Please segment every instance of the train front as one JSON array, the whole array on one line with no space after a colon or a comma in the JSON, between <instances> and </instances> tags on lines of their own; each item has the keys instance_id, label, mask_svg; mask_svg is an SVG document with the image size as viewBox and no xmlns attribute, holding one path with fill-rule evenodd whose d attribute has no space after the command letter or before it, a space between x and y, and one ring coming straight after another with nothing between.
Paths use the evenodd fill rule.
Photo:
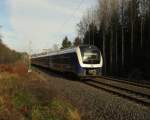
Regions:
<instances>
[{"instance_id":1,"label":"train front","mask_svg":"<svg viewBox=\"0 0 150 120\"><path fill-rule=\"evenodd\" d=\"M100 76L102 72L103 61L102 56L100 51L97 47L92 45L93 46L89 45L83 45L85 46L80 46L79 49L78 56L80 67L79 72L79 76L82 77L96 76Z\"/></svg>"}]
</instances>

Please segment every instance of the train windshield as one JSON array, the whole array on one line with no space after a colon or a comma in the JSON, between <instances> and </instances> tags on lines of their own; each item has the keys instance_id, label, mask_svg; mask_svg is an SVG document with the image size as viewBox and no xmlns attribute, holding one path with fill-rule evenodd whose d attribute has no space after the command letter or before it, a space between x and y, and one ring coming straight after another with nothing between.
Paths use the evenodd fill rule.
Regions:
<instances>
[{"instance_id":1,"label":"train windshield","mask_svg":"<svg viewBox=\"0 0 150 120\"><path fill-rule=\"evenodd\" d=\"M99 64L100 62L100 52L96 47L92 46L81 46L80 48L83 62L85 64Z\"/></svg>"}]
</instances>

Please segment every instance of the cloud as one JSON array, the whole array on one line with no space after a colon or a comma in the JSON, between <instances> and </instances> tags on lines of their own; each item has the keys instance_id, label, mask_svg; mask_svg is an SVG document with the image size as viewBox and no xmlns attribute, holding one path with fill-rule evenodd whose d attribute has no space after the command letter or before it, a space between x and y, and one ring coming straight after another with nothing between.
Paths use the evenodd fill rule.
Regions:
<instances>
[{"instance_id":1,"label":"cloud","mask_svg":"<svg viewBox=\"0 0 150 120\"><path fill-rule=\"evenodd\" d=\"M37 49L38 50L42 50L44 48L49 48L53 46L55 44L60 44L63 36L66 34L71 37L75 36L75 28L76 24L80 19L83 13L83 8L80 9L82 10L75 13L77 6L80 2L80 0L75 0L78 1L75 5L73 1L73 0L66 2L66 0L61 0L63 1L57 0L9 0L10 21L15 35L18 40L16 44L18 44L17 50L21 50L21 52L24 48L27 52L28 48L29 41L32 41L32 48L35 53Z\"/></svg>"}]
</instances>

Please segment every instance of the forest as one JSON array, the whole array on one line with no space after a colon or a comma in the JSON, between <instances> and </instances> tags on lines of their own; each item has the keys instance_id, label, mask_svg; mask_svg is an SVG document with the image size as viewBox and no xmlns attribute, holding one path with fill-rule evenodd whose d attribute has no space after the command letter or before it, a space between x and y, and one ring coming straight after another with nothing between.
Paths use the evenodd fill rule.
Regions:
<instances>
[{"instance_id":1,"label":"forest","mask_svg":"<svg viewBox=\"0 0 150 120\"><path fill-rule=\"evenodd\" d=\"M72 44L68 39L67 36L63 40L61 49L72 46L76 46L80 44L88 44L97 46L100 49L103 56L104 65L103 68L103 75L109 76L118 77L141 79L150 79L150 67L149 69L150 63L150 0L97 0L98 4L95 6L87 10L80 21L77 25L78 36L77 36ZM2 40L0 38L0 63L9 63L15 61L22 55L13 50L10 50L7 46L3 44Z\"/></svg>"},{"instance_id":2,"label":"forest","mask_svg":"<svg viewBox=\"0 0 150 120\"><path fill-rule=\"evenodd\" d=\"M122 77L132 79L150 79L150 67L149 69L150 63L150 0L98 0L98 4L94 7L89 9L86 14L82 17L81 21L77 24L79 37L82 40L83 44L89 44L96 45L102 52L104 63L103 71L103 75L118 77Z\"/></svg>"}]
</instances>

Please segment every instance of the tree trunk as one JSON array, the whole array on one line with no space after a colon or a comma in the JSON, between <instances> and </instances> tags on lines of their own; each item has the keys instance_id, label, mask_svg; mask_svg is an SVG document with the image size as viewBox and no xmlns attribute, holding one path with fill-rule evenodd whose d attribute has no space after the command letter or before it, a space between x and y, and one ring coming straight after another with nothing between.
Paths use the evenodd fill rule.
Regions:
<instances>
[{"instance_id":1,"label":"tree trunk","mask_svg":"<svg viewBox=\"0 0 150 120\"><path fill-rule=\"evenodd\" d=\"M96 43L94 42L95 39L94 36L95 31L93 27L93 43L92 44L94 45ZM94 27L94 26L93 26Z\"/></svg>"},{"instance_id":2,"label":"tree trunk","mask_svg":"<svg viewBox=\"0 0 150 120\"><path fill-rule=\"evenodd\" d=\"M124 28L122 26L122 68L124 68Z\"/></svg>"},{"instance_id":3,"label":"tree trunk","mask_svg":"<svg viewBox=\"0 0 150 120\"><path fill-rule=\"evenodd\" d=\"M112 75L112 71L113 61L113 31L111 27L111 34L110 47L110 72Z\"/></svg>"},{"instance_id":4,"label":"tree trunk","mask_svg":"<svg viewBox=\"0 0 150 120\"><path fill-rule=\"evenodd\" d=\"M131 57L133 61L133 52L134 46L133 48L134 40L134 25L132 21L131 28Z\"/></svg>"},{"instance_id":5,"label":"tree trunk","mask_svg":"<svg viewBox=\"0 0 150 120\"><path fill-rule=\"evenodd\" d=\"M143 47L143 19L141 17L141 41L140 44L142 50Z\"/></svg>"},{"instance_id":6,"label":"tree trunk","mask_svg":"<svg viewBox=\"0 0 150 120\"><path fill-rule=\"evenodd\" d=\"M103 66L104 70L104 74L106 74L106 58L105 45L106 40L105 37L105 32L103 32L103 57L104 61L103 59L104 63L103 61L104 68Z\"/></svg>"},{"instance_id":7,"label":"tree trunk","mask_svg":"<svg viewBox=\"0 0 150 120\"><path fill-rule=\"evenodd\" d=\"M90 36L91 38L90 34L90 30L89 32L89 36L88 34L89 38L88 37L89 41L88 39L89 46L91 44L91 40Z\"/></svg>"},{"instance_id":8,"label":"tree trunk","mask_svg":"<svg viewBox=\"0 0 150 120\"><path fill-rule=\"evenodd\" d=\"M115 66L116 70L116 74L118 71L118 35L116 31L116 66L115 64L116 68Z\"/></svg>"},{"instance_id":9,"label":"tree trunk","mask_svg":"<svg viewBox=\"0 0 150 120\"><path fill-rule=\"evenodd\" d=\"M124 0L122 0L122 71L124 68L124 27L123 29L124 25Z\"/></svg>"}]
</instances>

